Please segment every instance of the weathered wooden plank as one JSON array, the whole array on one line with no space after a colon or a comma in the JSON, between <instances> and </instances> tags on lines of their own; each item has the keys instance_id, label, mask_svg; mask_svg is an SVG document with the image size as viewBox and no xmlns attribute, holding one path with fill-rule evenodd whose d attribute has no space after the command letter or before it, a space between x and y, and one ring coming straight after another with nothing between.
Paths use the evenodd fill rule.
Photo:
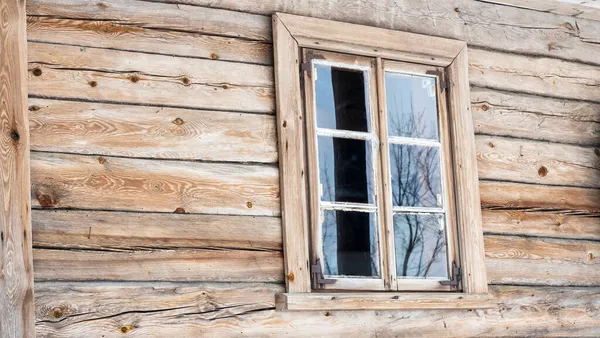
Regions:
<instances>
[{"instance_id":1,"label":"weathered wooden plank","mask_svg":"<svg viewBox=\"0 0 600 338\"><path fill-rule=\"evenodd\" d=\"M37 334L41 337L74 337L93 336L118 337L126 333L142 336L163 336L196 337L200 334L212 337L251 336L287 336L298 337L315 334L333 336L450 336L508 336L551 335L598 336L599 324L600 288L568 288L491 286L490 290L499 308L480 311L452 310L405 311L349 311L289 313L274 310L274 294L284 291L283 285L247 283L242 284L220 283L194 285L173 283L81 283L37 282L36 289Z\"/></svg>"},{"instance_id":2,"label":"weathered wooden plank","mask_svg":"<svg viewBox=\"0 0 600 338\"><path fill-rule=\"evenodd\" d=\"M143 53L97 48L61 45L33 42L28 42L28 56L29 68L41 67L56 69L83 70L116 73L130 73L130 75L139 75L160 76L169 78L180 79L184 85L198 83L220 86L229 85L264 87L273 87L273 69L269 66L257 65L206 59L198 59ZM137 79L131 78L132 83Z\"/></svg>"},{"instance_id":3,"label":"weathered wooden plank","mask_svg":"<svg viewBox=\"0 0 600 338\"><path fill-rule=\"evenodd\" d=\"M598 64L597 54L600 48L597 43L600 30L600 22L547 13L491 4L483 1L461 0L449 0L433 4L419 0L335 0L331 1L313 0L274 0L257 3L252 0L155 0L160 2L185 3L202 6L269 15L275 12L281 12L386 28L457 39L466 41L469 45L504 51L528 54L549 56ZM76 5L71 5L70 8L57 8L53 13L61 15L73 12ZM33 13L39 2L58 4L58 0L34 0Z\"/></svg>"},{"instance_id":4,"label":"weathered wooden plank","mask_svg":"<svg viewBox=\"0 0 600 338\"><path fill-rule=\"evenodd\" d=\"M255 40L270 41L271 37L269 18L259 15L193 6L144 2L134 2L126 0L105 0L101 1L77 0L44 0L40 1L28 1L27 6L27 15L59 17L75 19L85 19L108 20L124 24L134 23L137 27L194 32Z\"/></svg>"},{"instance_id":5,"label":"weathered wooden plank","mask_svg":"<svg viewBox=\"0 0 600 338\"><path fill-rule=\"evenodd\" d=\"M95 154L150 158L198 159L213 161L277 162L277 144L275 128L275 117L266 115L151 107L37 99L29 99L29 116L32 150L52 151L67 153Z\"/></svg>"},{"instance_id":6,"label":"weathered wooden plank","mask_svg":"<svg viewBox=\"0 0 600 338\"><path fill-rule=\"evenodd\" d=\"M77 208L86 209L202 213L223 214L266 215L280 215L279 197L278 170L275 166L187 162L181 161L167 161L43 153L32 152L31 159L32 203L35 207Z\"/></svg>"},{"instance_id":7,"label":"weathered wooden plank","mask_svg":"<svg viewBox=\"0 0 600 338\"><path fill-rule=\"evenodd\" d=\"M469 80L472 85L482 87L499 89L560 98L576 99L600 102L600 67L544 57L535 57L481 50L471 49L469 55Z\"/></svg>"},{"instance_id":8,"label":"weathered wooden plank","mask_svg":"<svg viewBox=\"0 0 600 338\"><path fill-rule=\"evenodd\" d=\"M555 142L595 146L600 145L600 134L596 131L600 130L600 104L581 101L569 101L536 96L496 91L476 87L472 87L471 92L472 108L475 132L482 134L501 136L507 136Z\"/></svg>"},{"instance_id":9,"label":"weathered wooden plank","mask_svg":"<svg viewBox=\"0 0 600 338\"><path fill-rule=\"evenodd\" d=\"M569 186L575 186L596 188L600 187L600 153L598 148L517 139L488 136L476 136L476 143L479 177L483 179Z\"/></svg>"},{"instance_id":10,"label":"weathered wooden plank","mask_svg":"<svg viewBox=\"0 0 600 338\"><path fill-rule=\"evenodd\" d=\"M516 284L561 285L598 286L600 275L600 242L595 242L549 239L517 238L513 237L491 236L487 235L485 239L485 251L489 282L495 284Z\"/></svg>"},{"instance_id":11,"label":"weathered wooden plank","mask_svg":"<svg viewBox=\"0 0 600 338\"><path fill-rule=\"evenodd\" d=\"M273 88L265 87L250 87L244 86L195 83L186 77L175 78L159 76L141 75L137 73L116 73L110 72L55 69L44 66L36 65L30 68L29 85L29 94L37 97L50 98L58 98L119 103L140 104L193 108L227 110L269 113L274 110L273 97Z\"/></svg>"},{"instance_id":12,"label":"weathered wooden plank","mask_svg":"<svg viewBox=\"0 0 600 338\"><path fill-rule=\"evenodd\" d=\"M138 26L134 22L124 23L107 20L92 21L28 16L27 37L29 41L58 43L81 46L107 48L161 54L251 63L269 65L273 64L272 49L270 43L235 38L161 29L162 30L150 29Z\"/></svg>"},{"instance_id":13,"label":"weathered wooden plank","mask_svg":"<svg viewBox=\"0 0 600 338\"><path fill-rule=\"evenodd\" d=\"M548 186L507 182L480 181L481 203L484 208L498 209L515 208L527 210L551 210L578 214L596 214L600 213L600 189L553 186Z\"/></svg>"},{"instance_id":14,"label":"weathered wooden plank","mask_svg":"<svg viewBox=\"0 0 600 338\"><path fill-rule=\"evenodd\" d=\"M27 104L27 80L26 59L27 55L25 13L25 1L3 0L0 4L0 317L0 338L17 337L35 337L34 319L31 227L31 217L28 193L30 183L29 174L29 136Z\"/></svg>"},{"instance_id":15,"label":"weathered wooden plank","mask_svg":"<svg viewBox=\"0 0 600 338\"><path fill-rule=\"evenodd\" d=\"M168 250L124 252L90 251L43 249L33 249L34 255L34 281L55 280L112 280L135 281L244 281L279 282L283 281L283 270L282 253L275 251L221 250Z\"/></svg>"},{"instance_id":16,"label":"weathered wooden plank","mask_svg":"<svg viewBox=\"0 0 600 338\"><path fill-rule=\"evenodd\" d=\"M487 293L487 288L484 255L479 185L477 170L476 151L472 121L469 89L467 49L466 45L457 56L447 70L449 80L448 111L449 135L453 142L452 156L454 160L451 170L455 184L454 195L456 206L455 210L458 232L458 243L469 243L459 246L461 261L463 288L466 293Z\"/></svg>"},{"instance_id":17,"label":"weathered wooden plank","mask_svg":"<svg viewBox=\"0 0 600 338\"><path fill-rule=\"evenodd\" d=\"M483 0L486 2L503 5L512 6L546 12L555 13L555 14L573 16L579 18L584 18L594 20L600 20L600 8L595 8L587 5L588 3L593 5L594 0L592 2L567 0L553 0L549 1L545 0Z\"/></svg>"},{"instance_id":18,"label":"weathered wooden plank","mask_svg":"<svg viewBox=\"0 0 600 338\"><path fill-rule=\"evenodd\" d=\"M489 233L508 235L518 235L552 237L577 239L600 240L600 215L592 216L570 215L552 212L531 212L519 210L483 210L482 216L484 232Z\"/></svg>"},{"instance_id":19,"label":"weathered wooden plank","mask_svg":"<svg viewBox=\"0 0 600 338\"><path fill-rule=\"evenodd\" d=\"M207 215L188 214L116 212L64 210L32 210L33 245L46 248L64 248L110 250L197 248L222 248L282 251L281 229L280 218L272 217Z\"/></svg>"},{"instance_id":20,"label":"weathered wooden plank","mask_svg":"<svg viewBox=\"0 0 600 338\"><path fill-rule=\"evenodd\" d=\"M276 296L276 309L284 311L315 311L330 310L334 311L343 310L410 310L459 309L477 309L496 308L498 304L492 303L492 298L488 293L478 294L427 292L404 293L398 292L375 292L353 293L344 292L324 293L281 293Z\"/></svg>"}]
</instances>

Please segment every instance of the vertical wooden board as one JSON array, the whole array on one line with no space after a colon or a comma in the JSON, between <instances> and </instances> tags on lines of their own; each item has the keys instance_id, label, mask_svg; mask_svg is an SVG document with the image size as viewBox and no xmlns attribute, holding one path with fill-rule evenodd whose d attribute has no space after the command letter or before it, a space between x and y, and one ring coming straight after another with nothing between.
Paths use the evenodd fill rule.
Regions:
<instances>
[{"instance_id":1,"label":"vertical wooden board","mask_svg":"<svg viewBox=\"0 0 600 338\"><path fill-rule=\"evenodd\" d=\"M464 291L468 293L483 293L487 292L486 270L484 260L483 235L480 202L480 197L474 134L471 113L471 106L469 90L467 46L459 54L448 68L449 88L449 110L450 132L454 147L453 166L455 185L456 211L459 233L460 252L463 286Z\"/></svg>"},{"instance_id":2,"label":"vertical wooden board","mask_svg":"<svg viewBox=\"0 0 600 338\"><path fill-rule=\"evenodd\" d=\"M25 0L2 0L0 4L0 318L0 337L31 337L35 336L34 325L32 252L29 190L29 137L27 107L27 85Z\"/></svg>"},{"instance_id":3,"label":"vertical wooden board","mask_svg":"<svg viewBox=\"0 0 600 338\"><path fill-rule=\"evenodd\" d=\"M306 186L306 180L304 122L300 96L299 51L297 43L277 16L273 16L273 28L274 36L276 97L278 132L282 219L284 248L285 277L288 292L311 292L308 256L308 210Z\"/></svg>"}]
</instances>

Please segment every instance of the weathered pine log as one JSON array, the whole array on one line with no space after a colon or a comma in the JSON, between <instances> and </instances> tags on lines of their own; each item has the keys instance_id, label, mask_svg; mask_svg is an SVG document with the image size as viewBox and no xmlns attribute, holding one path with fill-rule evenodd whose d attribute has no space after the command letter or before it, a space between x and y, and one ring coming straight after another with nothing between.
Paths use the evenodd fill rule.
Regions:
<instances>
[{"instance_id":1,"label":"weathered pine log","mask_svg":"<svg viewBox=\"0 0 600 338\"><path fill-rule=\"evenodd\" d=\"M277 161L278 156L274 117L269 115L151 107L37 99L29 99L29 109L32 150L148 158L185 159L195 160L272 163Z\"/></svg>"},{"instance_id":2,"label":"weathered pine log","mask_svg":"<svg viewBox=\"0 0 600 338\"><path fill-rule=\"evenodd\" d=\"M26 59L27 55L25 13L25 1L9 0L1 0L0 5L0 338L17 337L35 337L34 320L31 226L31 216L28 190L30 186L29 171L29 136L27 102L27 70Z\"/></svg>"},{"instance_id":3,"label":"weathered pine log","mask_svg":"<svg viewBox=\"0 0 600 338\"><path fill-rule=\"evenodd\" d=\"M27 37L29 41L46 42L91 47L98 47L170 55L231 61L269 65L273 63L272 48L269 43L236 38L162 29L158 30L145 28L134 22L122 23L118 21L100 21L76 20L44 17L28 16Z\"/></svg>"},{"instance_id":4,"label":"weathered pine log","mask_svg":"<svg viewBox=\"0 0 600 338\"><path fill-rule=\"evenodd\" d=\"M32 205L38 207L50 207L113 210L205 213L220 214L265 215L280 215L279 199L278 170L275 166L222 163L207 163L134 159L31 152Z\"/></svg>"},{"instance_id":5,"label":"weathered pine log","mask_svg":"<svg viewBox=\"0 0 600 338\"><path fill-rule=\"evenodd\" d=\"M34 255L34 277L36 281L53 280L83 280L168 281L258 281L262 282L283 281L283 268L282 253L277 251L223 250L213 250L191 249L123 252L66 250L54 249L33 249Z\"/></svg>"},{"instance_id":6,"label":"weathered pine log","mask_svg":"<svg viewBox=\"0 0 600 338\"><path fill-rule=\"evenodd\" d=\"M532 57L474 49L469 49L469 80L472 85L483 87L513 91L560 98L576 99L600 102L600 67L542 57Z\"/></svg>"},{"instance_id":7,"label":"weathered pine log","mask_svg":"<svg viewBox=\"0 0 600 338\"><path fill-rule=\"evenodd\" d=\"M34 248L34 268L36 281L49 280L63 280L160 281L283 281L283 263L281 251L262 251L242 249L181 249L167 250L154 247L140 248L135 246L136 238L131 245L126 243L113 248L103 244L91 250L78 250L80 240L71 235L60 244L49 248ZM488 281L493 284L563 285L580 286L598 286L600 275L600 246L599 242L522 238L488 235L485 239L485 251ZM104 240L100 238L97 243L115 243L109 238ZM72 248L65 247L73 244Z\"/></svg>"},{"instance_id":8,"label":"weathered pine log","mask_svg":"<svg viewBox=\"0 0 600 338\"><path fill-rule=\"evenodd\" d=\"M37 282L36 289L37 334L41 337L78 337L91 336L120 337L125 333L143 336L162 336L195 337L199 335L214 337L251 336L284 336L299 337L315 334L334 336L463 336L500 336L557 335L596 336L600 334L599 326L600 288L569 288L490 286L497 308L480 311L448 310L416 311L365 311L305 312L301 313L279 312L274 310L274 294L283 292L283 285L250 283L239 284L225 283L196 285L167 283L80 283Z\"/></svg>"},{"instance_id":9,"label":"weathered pine log","mask_svg":"<svg viewBox=\"0 0 600 338\"><path fill-rule=\"evenodd\" d=\"M48 1L31 1L27 3L27 15L61 17L75 19L87 19L110 20L127 25L132 23L139 27L167 30L172 30L203 33L213 35L265 41L271 41L270 19L265 16L217 9L203 8L194 6L152 3L147 2L141 3L125 0L105 0L101 1L73 0L52 0Z\"/></svg>"},{"instance_id":10,"label":"weathered pine log","mask_svg":"<svg viewBox=\"0 0 600 338\"><path fill-rule=\"evenodd\" d=\"M503 181L511 181L531 183L600 188L600 149L592 147L586 147L517 139L488 136L476 136L476 143L479 178Z\"/></svg>"},{"instance_id":11,"label":"weathered pine log","mask_svg":"<svg viewBox=\"0 0 600 338\"><path fill-rule=\"evenodd\" d=\"M577 239L600 240L600 215L593 216L571 215L553 212L531 212L520 210L482 210L484 234L520 235Z\"/></svg>"},{"instance_id":12,"label":"weathered pine log","mask_svg":"<svg viewBox=\"0 0 600 338\"><path fill-rule=\"evenodd\" d=\"M433 5L419 0L399 0L373 1L355 0L347 1L337 0L324 2L319 0L277 0L258 2L250 0L175 0L159 2L177 2L181 4L154 3L145 5L142 9L123 0L105 0L99 4L93 1L51 0L33 0L28 2L27 9L29 15L89 19L116 20L124 23L135 22L144 27L156 27L268 40L271 36L267 17L240 13L247 12L268 15L278 12L302 15L451 38L468 41L468 45L533 55L542 55L599 64L597 56L600 47L597 43L600 30L600 22L497 5L478 1L458 0L438 2ZM236 12L222 11L208 7L230 9ZM187 3L206 7L180 5Z\"/></svg>"},{"instance_id":13,"label":"weathered pine log","mask_svg":"<svg viewBox=\"0 0 600 338\"><path fill-rule=\"evenodd\" d=\"M472 110L475 132L481 134L531 139L561 143L567 143L594 146L600 146L600 136L597 132L600 128L600 104L581 101L569 101L544 97L505 92L482 88L471 87Z\"/></svg>"},{"instance_id":14,"label":"weathered pine log","mask_svg":"<svg viewBox=\"0 0 600 338\"><path fill-rule=\"evenodd\" d=\"M485 239L486 264L488 272L488 282L492 284L554 285L600 286L600 242L541 239L506 237L487 235Z\"/></svg>"},{"instance_id":15,"label":"weathered pine log","mask_svg":"<svg viewBox=\"0 0 600 338\"><path fill-rule=\"evenodd\" d=\"M171 213L143 213L65 210L32 210L33 247L54 248L68 248L98 250L149 250L187 248L205 249L220 248L282 251L281 224L280 218L274 217L207 215Z\"/></svg>"},{"instance_id":16,"label":"weathered pine log","mask_svg":"<svg viewBox=\"0 0 600 338\"><path fill-rule=\"evenodd\" d=\"M600 212L600 189L554 186L547 186L531 184L524 184L508 182L480 181L480 187L482 207L492 209L521 209L531 211L555 211L572 214L589 214L598 215Z\"/></svg>"},{"instance_id":17,"label":"weathered pine log","mask_svg":"<svg viewBox=\"0 0 600 338\"><path fill-rule=\"evenodd\" d=\"M224 82L229 76L223 75L230 71L228 63L219 61L185 58L177 58L158 55L113 51L119 55L131 54L131 65L107 62L104 66L95 63L95 59L107 50L96 50L90 58L81 58L77 64L71 64L77 57L63 65L54 63L58 60L54 56L36 54L41 58L29 58L37 61L29 63L29 95L48 98L54 97L100 101L107 101L123 103L150 104L168 106L256 112L270 112L274 111L272 79L269 67L236 63L231 64L233 68L239 67L248 72L244 75L235 73L236 78L250 78L257 76L254 84L240 80L235 84ZM72 48L81 49L73 46L58 46L60 51ZM138 65L137 57L148 60ZM179 62L186 66L185 71L178 66Z\"/></svg>"},{"instance_id":18,"label":"weathered pine log","mask_svg":"<svg viewBox=\"0 0 600 338\"><path fill-rule=\"evenodd\" d=\"M89 47L85 48L80 47L32 42L28 42L28 55L29 69L35 67L56 69L87 70L115 73L134 73L140 76L145 75L181 79L184 85L198 83L219 86L226 85L256 87L273 87L273 69L269 66L257 65L217 60L198 59L143 53ZM182 78L188 78L187 83Z\"/></svg>"},{"instance_id":19,"label":"weathered pine log","mask_svg":"<svg viewBox=\"0 0 600 338\"><path fill-rule=\"evenodd\" d=\"M485 0L485 2L528 9L545 12L553 13L561 15L573 16L579 18L594 20L600 20L600 8L595 8L587 4L593 5L594 1L590 2L582 0L578 1L566 0L556 0L552 1L542 0Z\"/></svg>"}]
</instances>

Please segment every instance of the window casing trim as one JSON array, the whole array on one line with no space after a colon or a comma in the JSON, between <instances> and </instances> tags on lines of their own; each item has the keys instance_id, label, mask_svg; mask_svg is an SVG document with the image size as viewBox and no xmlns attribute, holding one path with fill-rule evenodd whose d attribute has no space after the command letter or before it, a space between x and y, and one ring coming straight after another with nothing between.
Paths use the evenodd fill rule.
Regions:
<instances>
[{"instance_id":1,"label":"window casing trim","mask_svg":"<svg viewBox=\"0 0 600 338\"><path fill-rule=\"evenodd\" d=\"M479 190L474 135L471 117L468 76L467 48L465 42L454 40L287 14L277 12L273 17L276 93L280 162L282 217L287 294L301 294L305 296L311 293L309 251L309 212L306 169L304 114L301 85L301 48L311 48L398 61L445 67L450 92L448 96L448 118L450 137L452 141L452 168L455 184L454 188L460 259L462 274L462 296L488 293L484 259ZM439 294L439 305L429 303L432 309L447 301L446 294ZM352 297L353 293L344 293L345 297ZM347 34L360 30L361 34ZM316 297L322 293L311 292ZM371 305L374 309L381 305Z\"/></svg>"}]
</instances>

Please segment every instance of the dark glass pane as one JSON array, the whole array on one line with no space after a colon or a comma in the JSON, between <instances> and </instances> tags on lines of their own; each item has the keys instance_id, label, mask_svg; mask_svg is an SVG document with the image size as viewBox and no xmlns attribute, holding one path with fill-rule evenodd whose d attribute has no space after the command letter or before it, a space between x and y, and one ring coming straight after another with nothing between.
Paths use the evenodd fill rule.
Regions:
<instances>
[{"instance_id":1,"label":"dark glass pane","mask_svg":"<svg viewBox=\"0 0 600 338\"><path fill-rule=\"evenodd\" d=\"M431 77L410 75L390 72L385 72L386 102L388 118L388 135L393 136L432 139L438 140L438 121L435 77Z\"/></svg>"},{"instance_id":2,"label":"dark glass pane","mask_svg":"<svg viewBox=\"0 0 600 338\"><path fill-rule=\"evenodd\" d=\"M361 140L348 139L319 136L318 141L319 174L319 178L321 193L321 199L324 201L339 202L372 203L373 199L372 166L372 153L369 142Z\"/></svg>"},{"instance_id":3,"label":"dark glass pane","mask_svg":"<svg viewBox=\"0 0 600 338\"><path fill-rule=\"evenodd\" d=\"M416 214L396 214L393 216L394 226L394 234L397 276L428 278L427 277L448 278L447 257L447 247L443 216L438 215Z\"/></svg>"},{"instance_id":4,"label":"dark glass pane","mask_svg":"<svg viewBox=\"0 0 600 338\"><path fill-rule=\"evenodd\" d=\"M324 210L322 214L323 220L322 234L324 262L324 275L361 276L379 276L379 264L378 241L376 215L372 213L332 210Z\"/></svg>"},{"instance_id":5,"label":"dark glass pane","mask_svg":"<svg viewBox=\"0 0 600 338\"><path fill-rule=\"evenodd\" d=\"M438 148L434 147L430 147L406 145L390 144L390 168L392 179L392 196L394 206L427 207L441 207L443 202L442 197L441 178Z\"/></svg>"},{"instance_id":6,"label":"dark glass pane","mask_svg":"<svg viewBox=\"0 0 600 338\"><path fill-rule=\"evenodd\" d=\"M317 116L317 126L322 128L346 130L368 132L368 112L367 107L368 97L365 88L366 73L362 71L340 68L317 64L315 67L315 96Z\"/></svg>"}]
</instances>

